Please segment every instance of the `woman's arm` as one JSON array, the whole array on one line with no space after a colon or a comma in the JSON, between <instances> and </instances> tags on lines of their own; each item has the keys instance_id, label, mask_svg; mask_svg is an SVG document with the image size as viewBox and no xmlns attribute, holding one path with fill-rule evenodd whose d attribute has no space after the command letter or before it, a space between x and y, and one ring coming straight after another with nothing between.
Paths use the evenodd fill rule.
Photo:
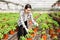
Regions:
<instances>
[{"instance_id":1,"label":"woman's arm","mask_svg":"<svg viewBox=\"0 0 60 40\"><path fill-rule=\"evenodd\" d=\"M34 21L32 14L33 13L30 13L30 17L34 25L38 26L38 22L37 24L36 21Z\"/></svg>"},{"instance_id":2,"label":"woman's arm","mask_svg":"<svg viewBox=\"0 0 60 40\"><path fill-rule=\"evenodd\" d=\"M28 28L27 30L25 23L24 25L23 16L22 14L24 13L22 11L20 14L20 19L23 26L26 30L28 33Z\"/></svg>"}]
</instances>

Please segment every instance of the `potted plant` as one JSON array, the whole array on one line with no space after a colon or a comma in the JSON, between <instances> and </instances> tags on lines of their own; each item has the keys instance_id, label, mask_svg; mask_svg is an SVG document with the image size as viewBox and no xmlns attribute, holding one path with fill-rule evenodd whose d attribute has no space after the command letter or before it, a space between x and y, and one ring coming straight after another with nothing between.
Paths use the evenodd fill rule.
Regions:
<instances>
[{"instance_id":1,"label":"potted plant","mask_svg":"<svg viewBox=\"0 0 60 40\"><path fill-rule=\"evenodd\" d=\"M46 31L42 31L42 36L41 36L43 40L47 40L47 38Z\"/></svg>"},{"instance_id":2,"label":"potted plant","mask_svg":"<svg viewBox=\"0 0 60 40\"><path fill-rule=\"evenodd\" d=\"M54 40L58 40L58 37L56 36L52 39Z\"/></svg>"},{"instance_id":3,"label":"potted plant","mask_svg":"<svg viewBox=\"0 0 60 40\"><path fill-rule=\"evenodd\" d=\"M3 34L1 32L0 35L0 40L3 38Z\"/></svg>"},{"instance_id":4,"label":"potted plant","mask_svg":"<svg viewBox=\"0 0 60 40\"><path fill-rule=\"evenodd\" d=\"M41 31L39 31L38 30L37 35L40 35L41 37Z\"/></svg>"},{"instance_id":5,"label":"potted plant","mask_svg":"<svg viewBox=\"0 0 60 40\"><path fill-rule=\"evenodd\" d=\"M34 32L31 28L28 32L31 34L34 33Z\"/></svg>"},{"instance_id":6,"label":"potted plant","mask_svg":"<svg viewBox=\"0 0 60 40\"><path fill-rule=\"evenodd\" d=\"M35 35L34 31L31 29L28 31L29 35L30 33L33 38Z\"/></svg>"},{"instance_id":7,"label":"potted plant","mask_svg":"<svg viewBox=\"0 0 60 40\"><path fill-rule=\"evenodd\" d=\"M41 21L40 17L36 19L36 21L39 25Z\"/></svg>"},{"instance_id":8,"label":"potted plant","mask_svg":"<svg viewBox=\"0 0 60 40\"><path fill-rule=\"evenodd\" d=\"M50 35L54 33L54 29L52 27L51 29L50 27L49 32Z\"/></svg>"},{"instance_id":9,"label":"potted plant","mask_svg":"<svg viewBox=\"0 0 60 40\"><path fill-rule=\"evenodd\" d=\"M48 33L51 34L54 32L53 25L49 23L48 26L49 28ZM52 31L52 32L51 33L51 31Z\"/></svg>"},{"instance_id":10,"label":"potted plant","mask_svg":"<svg viewBox=\"0 0 60 40\"><path fill-rule=\"evenodd\" d=\"M50 18L50 20L48 17L47 22L52 24L54 20Z\"/></svg>"},{"instance_id":11,"label":"potted plant","mask_svg":"<svg viewBox=\"0 0 60 40\"><path fill-rule=\"evenodd\" d=\"M3 29L4 39L8 39L8 32L9 32L8 28L5 28Z\"/></svg>"},{"instance_id":12,"label":"potted plant","mask_svg":"<svg viewBox=\"0 0 60 40\"><path fill-rule=\"evenodd\" d=\"M58 34L55 33L51 34L51 38L57 37L57 35Z\"/></svg>"},{"instance_id":13,"label":"potted plant","mask_svg":"<svg viewBox=\"0 0 60 40\"><path fill-rule=\"evenodd\" d=\"M19 27L18 29L18 26L16 26L16 30L14 31L18 31Z\"/></svg>"},{"instance_id":14,"label":"potted plant","mask_svg":"<svg viewBox=\"0 0 60 40\"><path fill-rule=\"evenodd\" d=\"M12 36L15 32L16 27L13 25L9 27L12 29L8 32L11 34Z\"/></svg>"},{"instance_id":15,"label":"potted plant","mask_svg":"<svg viewBox=\"0 0 60 40\"><path fill-rule=\"evenodd\" d=\"M20 36L20 40L25 40L27 39L23 36Z\"/></svg>"},{"instance_id":16,"label":"potted plant","mask_svg":"<svg viewBox=\"0 0 60 40\"><path fill-rule=\"evenodd\" d=\"M58 22L57 21L53 21L53 25L56 30L59 26Z\"/></svg>"},{"instance_id":17,"label":"potted plant","mask_svg":"<svg viewBox=\"0 0 60 40\"><path fill-rule=\"evenodd\" d=\"M49 29L48 25L45 23L41 23L39 28L42 30L46 30Z\"/></svg>"},{"instance_id":18,"label":"potted plant","mask_svg":"<svg viewBox=\"0 0 60 40\"><path fill-rule=\"evenodd\" d=\"M32 28L35 33L38 31L38 27L35 26Z\"/></svg>"},{"instance_id":19,"label":"potted plant","mask_svg":"<svg viewBox=\"0 0 60 40\"><path fill-rule=\"evenodd\" d=\"M55 30L53 28L53 24L48 23L50 24L48 24L49 28L49 31L48 31L50 35L54 33Z\"/></svg>"},{"instance_id":20,"label":"potted plant","mask_svg":"<svg viewBox=\"0 0 60 40\"><path fill-rule=\"evenodd\" d=\"M10 25L11 27L11 25L15 25L16 24L16 20L12 20L14 19L7 21L6 23Z\"/></svg>"},{"instance_id":21,"label":"potted plant","mask_svg":"<svg viewBox=\"0 0 60 40\"><path fill-rule=\"evenodd\" d=\"M60 33L60 28L57 28L57 33Z\"/></svg>"},{"instance_id":22,"label":"potted plant","mask_svg":"<svg viewBox=\"0 0 60 40\"><path fill-rule=\"evenodd\" d=\"M26 40L32 40L32 38L31 34L27 34L24 36L28 39Z\"/></svg>"}]
</instances>

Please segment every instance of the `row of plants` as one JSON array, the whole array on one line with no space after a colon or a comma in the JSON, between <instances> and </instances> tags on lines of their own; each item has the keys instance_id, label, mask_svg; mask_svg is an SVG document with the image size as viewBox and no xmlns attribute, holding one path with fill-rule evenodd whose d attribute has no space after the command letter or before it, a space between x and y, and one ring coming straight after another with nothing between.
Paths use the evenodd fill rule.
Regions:
<instances>
[{"instance_id":1,"label":"row of plants","mask_svg":"<svg viewBox=\"0 0 60 40\"><path fill-rule=\"evenodd\" d=\"M39 17L42 17L38 19L42 20L40 22L40 30L43 31L47 31L49 32L45 34L49 34L51 37L53 39L58 36L58 35L60 32L60 30L59 25L57 21L53 20L54 19L47 14L40 14L43 15ZM57 38L57 40L58 40L58 39Z\"/></svg>"},{"instance_id":2,"label":"row of plants","mask_svg":"<svg viewBox=\"0 0 60 40\"><path fill-rule=\"evenodd\" d=\"M33 17L37 20L36 21L39 25L39 27L32 26L34 27L30 30L29 31L29 32L25 37L23 36L20 37L21 40L26 40L24 39L28 40L30 38L32 40L33 40L33 38L38 34L42 36L40 36L41 40L46 40L47 38L47 33L48 35L49 34L51 38L56 39L57 39L57 36L60 32L60 30L59 25L57 21L53 20L53 17L48 15L49 14L41 14L33 13ZM15 28L16 30L17 22L17 21L19 17L18 13L3 13L5 14L1 13L0 14L0 39L4 38L7 39L8 37L8 33L13 34L14 34ZM46 32L48 31L48 33ZM40 33L40 31L41 31L41 32Z\"/></svg>"},{"instance_id":3,"label":"row of plants","mask_svg":"<svg viewBox=\"0 0 60 40\"><path fill-rule=\"evenodd\" d=\"M53 19L57 21L57 23L58 21L60 25L60 12L57 12L49 14L52 18L53 16Z\"/></svg>"},{"instance_id":4,"label":"row of plants","mask_svg":"<svg viewBox=\"0 0 60 40\"><path fill-rule=\"evenodd\" d=\"M52 39L54 40L58 40L58 35L60 32L60 30L59 25L57 21L53 20L54 19L47 14L40 14L40 15L36 20L36 21L39 25L39 27L32 26L34 27L31 29L35 29L33 30L34 32L35 36L33 37L32 38L31 33L28 33L25 37L23 36L20 37L21 40L33 40L33 39L36 35L40 35L40 40L47 40L48 37ZM31 31L32 31L32 30L28 30ZM50 37L49 36L50 34Z\"/></svg>"},{"instance_id":5,"label":"row of plants","mask_svg":"<svg viewBox=\"0 0 60 40\"><path fill-rule=\"evenodd\" d=\"M0 40L3 38L4 39L8 39L9 35L8 34L14 35L12 34L16 33L14 31L16 30L17 22L19 15L16 13L0 13Z\"/></svg>"},{"instance_id":6,"label":"row of plants","mask_svg":"<svg viewBox=\"0 0 60 40\"><path fill-rule=\"evenodd\" d=\"M53 12L55 13L51 13L50 16L55 17L56 17L60 18L60 12Z\"/></svg>"},{"instance_id":7,"label":"row of plants","mask_svg":"<svg viewBox=\"0 0 60 40\"><path fill-rule=\"evenodd\" d=\"M17 13L11 13L13 12L9 13L11 12L7 13L2 13L4 12L0 13L0 39L4 38L2 39L8 39L9 36L7 35L9 34L13 35L15 32L16 31L18 30L16 26L17 26L17 22L20 15ZM36 13L33 13L33 17L36 17ZM37 14L37 16L38 16L38 15Z\"/></svg>"}]
</instances>

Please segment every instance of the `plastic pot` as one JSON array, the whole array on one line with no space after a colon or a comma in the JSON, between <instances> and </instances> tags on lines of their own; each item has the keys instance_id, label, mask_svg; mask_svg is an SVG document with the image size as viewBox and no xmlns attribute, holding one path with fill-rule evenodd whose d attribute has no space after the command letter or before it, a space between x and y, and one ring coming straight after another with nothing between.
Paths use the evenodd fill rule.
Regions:
<instances>
[{"instance_id":1,"label":"plastic pot","mask_svg":"<svg viewBox=\"0 0 60 40\"><path fill-rule=\"evenodd\" d=\"M60 28L56 30L58 31L56 32L60 33Z\"/></svg>"},{"instance_id":2,"label":"plastic pot","mask_svg":"<svg viewBox=\"0 0 60 40\"><path fill-rule=\"evenodd\" d=\"M43 34L45 35L42 35L43 40L47 40L47 35Z\"/></svg>"},{"instance_id":3,"label":"plastic pot","mask_svg":"<svg viewBox=\"0 0 60 40\"><path fill-rule=\"evenodd\" d=\"M36 33L38 30L37 26L36 28L35 28L32 30Z\"/></svg>"},{"instance_id":4,"label":"plastic pot","mask_svg":"<svg viewBox=\"0 0 60 40\"><path fill-rule=\"evenodd\" d=\"M27 38L27 40L32 40L32 38Z\"/></svg>"},{"instance_id":5,"label":"plastic pot","mask_svg":"<svg viewBox=\"0 0 60 40\"><path fill-rule=\"evenodd\" d=\"M31 36L34 37L35 35L36 34L32 33Z\"/></svg>"},{"instance_id":6,"label":"plastic pot","mask_svg":"<svg viewBox=\"0 0 60 40\"><path fill-rule=\"evenodd\" d=\"M50 35L54 33L54 30L52 29L50 29L49 32Z\"/></svg>"},{"instance_id":7,"label":"plastic pot","mask_svg":"<svg viewBox=\"0 0 60 40\"><path fill-rule=\"evenodd\" d=\"M15 31L18 31L18 27L17 26Z\"/></svg>"},{"instance_id":8,"label":"plastic pot","mask_svg":"<svg viewBox=\"0 0 60 40\"><path fill-rule=\"evenodd\" d=\"M8 34L4 34L4 39L8 39Z\"/></svg>"},{"instance_id":9,"label":"plastic pot","mask_svg":"<svg viewBox=\"0 0 60 40\"><path fill-rule=\"evenodd\" d=\"M51 38L53 38L58 35L56 34L51 34Z\"/></svg>"},{"instance_id":10,"label":"plastic pot","mask_svg":"<svg viewBox=\"0 0 60 40\"><path fill-rule=\"evenodd\" d=\"M15 33L12 29L9 33L12 35Z\"/></svg>"}]
</instances>

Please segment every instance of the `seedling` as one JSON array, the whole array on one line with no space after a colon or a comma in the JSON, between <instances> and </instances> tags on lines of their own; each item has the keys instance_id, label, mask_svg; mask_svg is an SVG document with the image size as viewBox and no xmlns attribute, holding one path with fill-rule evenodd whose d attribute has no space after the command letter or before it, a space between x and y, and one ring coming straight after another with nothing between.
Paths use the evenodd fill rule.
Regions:
<instances>
[{"instance_id":1,"label":"seedling","mask_svg":"<svg viewBox=\"0 0 60 40\"><path fill-rule=\"evenodd\" d=\"M31 34L34 33L34 32L31 28L28 32Z\"/></svg>"},{"instance_id":2,"label":"seedling","mask_svg":"<svg viewBox=\"0 0 60 40\"><path fill-rule=\"evenodd\" d=\"M23 35L22 37L21 35L20 40L26 40L26 39Z\"/></svg>"},{"instance_id":3,"label":"seedling","mask_svg":"<svg viewBox=\"0 0 60 40\"><path fill-rule=\"evenodd\" d=\"M1 32L0 35L0 40L3 38L3 34Z\"/></svg>"},{"instance_id":4,"label":"seedling","mask_svg":"<svg viewBox=\"0 0 60 40\"><path fill-rule=\"evenodd\" d=\"M24 36L27 38L32 38L32 37L29 33Z\"/></svg>"}]
</instances>

